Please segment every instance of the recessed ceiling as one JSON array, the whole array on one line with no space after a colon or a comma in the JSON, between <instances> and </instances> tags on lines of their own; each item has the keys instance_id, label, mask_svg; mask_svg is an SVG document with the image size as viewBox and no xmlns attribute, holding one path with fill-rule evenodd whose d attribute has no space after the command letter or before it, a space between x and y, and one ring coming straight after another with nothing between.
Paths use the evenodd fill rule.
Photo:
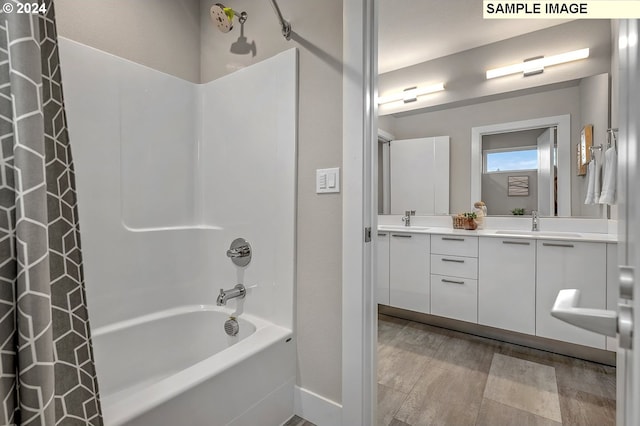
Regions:
<instances>
[{"instance_id":1,"label":"recessed ceiling","mask_svg":"<svg viewBox=\"0 0 640 426\"><path fill-rule=\"evenodd\" d=\"M379 34L378 65L380 74L452 54L567 22L567 20L541 20L537 19L525 20L483 20L482 15L482 0L379 0Z\"/></svg>"}]
</instances>

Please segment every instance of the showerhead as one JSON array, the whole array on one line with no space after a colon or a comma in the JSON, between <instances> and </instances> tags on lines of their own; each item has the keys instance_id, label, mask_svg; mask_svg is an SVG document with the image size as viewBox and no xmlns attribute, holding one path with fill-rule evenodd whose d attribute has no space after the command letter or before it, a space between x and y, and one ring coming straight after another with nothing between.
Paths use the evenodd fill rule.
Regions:
<instances>
[{"instance_id":1,"label":"showerhead","mask_svg":"<svg viewBox=\"0 0 640 426\"><path fill-rule=\"evenodd\" d=\"M218 28L221 32L226 33L233 29L233 17L237 16L240 23L242 24L246 21L247 17L247 13L243 12L239 13L230 8L225 7L222 3L215 3L210 9L210 17L212 21Z\"/></svg>"}]
</instances>

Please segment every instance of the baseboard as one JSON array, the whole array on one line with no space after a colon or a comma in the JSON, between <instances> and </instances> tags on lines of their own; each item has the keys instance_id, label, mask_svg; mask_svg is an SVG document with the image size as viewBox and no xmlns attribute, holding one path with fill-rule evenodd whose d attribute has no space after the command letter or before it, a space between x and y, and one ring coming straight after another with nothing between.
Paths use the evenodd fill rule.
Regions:
<instances>
[{"instance_id":1,"label":"baseboard","mask_svg":"<svg viewBox=\"0 0 640 426\"><path fill-rule=\"evenodd\" d=\"M321 396L313 392L295 385L294 392L294 410L295 414L318 426L341 426L342 420L342 405Z\"/></svg>"}]
</instances>

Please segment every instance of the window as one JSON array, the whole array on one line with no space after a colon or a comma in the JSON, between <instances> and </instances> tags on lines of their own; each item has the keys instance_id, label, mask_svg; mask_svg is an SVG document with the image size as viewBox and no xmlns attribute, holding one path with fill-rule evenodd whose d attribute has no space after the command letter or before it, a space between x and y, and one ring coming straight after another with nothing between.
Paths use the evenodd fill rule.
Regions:
<instances>
[{"instance_id":1,"label":"window","mask_svg":"<svg viewBox=\"0 0 640 426\"><path fill-rule=\"evenodd\" d=\"M484 161L484 173L505 172L515 171L538 170L538 156L537 147L528 146L525 147L498 149L487 150L483 151Z\"/></svg>"}]
</instances>

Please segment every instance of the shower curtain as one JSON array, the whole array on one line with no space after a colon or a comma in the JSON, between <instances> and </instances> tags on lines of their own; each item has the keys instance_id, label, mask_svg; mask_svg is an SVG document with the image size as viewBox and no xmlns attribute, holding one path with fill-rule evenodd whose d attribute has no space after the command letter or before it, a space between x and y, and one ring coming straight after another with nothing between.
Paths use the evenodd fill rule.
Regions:
<instances>
[{"instance_id":1,"label":"shower curtain","mask_svg":"<svg viewBox=\"0 0 640 426\"><path fill-rule=\"evenodd\" d=\"M93 360L85 295L73 167L64 111L53 4L51 0L44 1L46 13L17 13L18 1L5 1L0 17L0 390L0 423L22 425L102 425L96 375Z\"/></svg>"}]
</instances>

